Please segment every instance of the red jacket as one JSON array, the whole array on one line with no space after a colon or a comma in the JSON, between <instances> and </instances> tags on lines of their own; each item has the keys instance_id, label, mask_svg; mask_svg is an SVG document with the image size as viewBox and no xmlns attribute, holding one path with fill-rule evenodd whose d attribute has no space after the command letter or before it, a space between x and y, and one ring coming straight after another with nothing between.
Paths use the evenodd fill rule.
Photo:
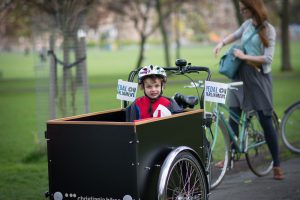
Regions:
<instances>
[{"instance_id":1,"label":"red jacket","mask_svg":"<svg viewBox=\"0 0 300 200\"><path fill-rule=\"evenodd\" d=\"M160 104L168 108L170 107L171 101L168 99L164 97L160 97L155 101L151 103L150 99L148 97L144 96L137 99L136 98L135 104L138 114L138 118L141 119L143 119L153 117L153 114L154 112L157 108L159 104ZM151 105L151 109L150 107Z\"/></svg>"},{"instance_id":2,"label":"red jacket","mask_svg":"<svg viewBox=\"0 0 300 200\"><path fill-rule=\"evenodd\" d=\"M145 96L141 97L140 97L133 102L126 110L127 110L126 115L127 113L127 121L130 121L144 119L153 117L153 114L158 107L160 105L161 105L167 108L172 114L182 112L182 108L178 106L178 105L175 101L175 100L167 98L162 96L153 102L151 102L149 98ZM160 117L160 115L158 112L158 117Z\"/></svg>"}]
</instances>

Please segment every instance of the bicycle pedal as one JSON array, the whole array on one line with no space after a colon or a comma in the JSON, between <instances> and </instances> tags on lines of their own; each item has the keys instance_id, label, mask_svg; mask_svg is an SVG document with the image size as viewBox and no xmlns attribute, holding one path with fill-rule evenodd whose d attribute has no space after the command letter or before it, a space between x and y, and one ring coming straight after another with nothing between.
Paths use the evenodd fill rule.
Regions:
<instances>
[{"instance_id":1,"label":"bicycle pedal","mask_svg":"<svg viewBox=\"0 0 300 200\"><path fill-rule=\"evenodd\" d=\"M241 157L241 154L239 153L235 153L234 157L234 161L239 161Z\"/></svg>"},{"instance_id":2,"label":"bicycle pedal","mask_svg":"<svg viewBox=\"0 0 300 200\"><path fill-rule=\"evenodd\" d=\"M235 159L235 155L236 153L234 149L232 149L231 152L230 157L231 155L231 160L234 160Z\"/></svg>"},{"instance_id":3,"label":"bicycle pedal","mask_svg":"<svg viewBox=\"0 0 300 200\"><path fill-rule=\"evenodd\" d=\"M234 168L234 161L231 159L227 167L227 171L228 171Z\"/></svg>"}]
</instances>

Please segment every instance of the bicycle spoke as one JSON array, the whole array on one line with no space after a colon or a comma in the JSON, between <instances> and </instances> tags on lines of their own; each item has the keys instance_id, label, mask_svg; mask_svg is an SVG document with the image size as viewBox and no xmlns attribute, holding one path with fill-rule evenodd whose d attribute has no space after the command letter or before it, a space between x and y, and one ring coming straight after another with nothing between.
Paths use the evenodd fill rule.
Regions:
<instances>
[{"instance_id":1,"label":"bicycle spoke","mask_svg":"<svg viewBox=\"0 0 300 200\"><path fill-rule=\"evenodd\" d=\"M174 164L176 165L172 168L172 172L170 175L167 187L166 194L167 195L165 199L179 200L184 199L190 200L191 199L195 200L198 199L200 200L205 199L205 193L206 189L205 189L204 185L203 173L199 173L200 168L197 165L193 160L182 158L184 159L177 160L179 161Z\"/></svg>"}]
</instances>

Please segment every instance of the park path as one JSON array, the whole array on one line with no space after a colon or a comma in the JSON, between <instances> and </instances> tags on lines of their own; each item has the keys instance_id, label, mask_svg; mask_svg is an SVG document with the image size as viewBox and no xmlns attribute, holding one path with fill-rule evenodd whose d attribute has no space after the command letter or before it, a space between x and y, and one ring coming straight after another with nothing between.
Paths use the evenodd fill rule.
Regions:
<instances>
[{"instance_id":1,"label":"park path","mask_svg":"<svg viewBox=\"0 0 300 200\"><path fill-rule=\"evenodd\" d=\"M298 157L282 162L282 166L285 172L285 179L281 181L274 180L272 177L272 174L264 177L257 177L249 170L230 173L226 175L223 181L216 189L211 191L211 194L209 200L300 200L300 155Z\"/></svg>"}]
</instances>

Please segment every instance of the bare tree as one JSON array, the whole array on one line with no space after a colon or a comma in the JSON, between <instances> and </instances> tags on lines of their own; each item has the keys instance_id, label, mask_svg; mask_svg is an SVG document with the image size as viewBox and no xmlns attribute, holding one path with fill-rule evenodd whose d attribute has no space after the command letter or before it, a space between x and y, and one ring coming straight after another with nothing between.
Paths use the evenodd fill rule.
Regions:
<instances>
[{"instance_id":1,"label":"bare tree","mask_svg":"<svg viewBox=\"0 0 300 200\"><path fill-rule=\"evenodd\" d=\"M181 50L181 32L185 30L180 30L180 28L183 25L190 28L194 30L196 34L207 34L207 26L206 28L207 23L203 23L205 18L206 19L205 15L205 11L210 10L210 0L179 0L177 1L175 0L168 3L166 3L165 7L170 8L172 8L172 13L169 13L173 16L174 24L174 41L176 45L175 53L176 57L177 58L181 58L180 52Z\"/></svg>"},{"instance_id":2,"label":"bare tree","mask_svg":"<svg viewBox=\"0 0 300 200\"><path fill-rule=\"evenodd\" d=\"M86 65L85 60L86 55L85 48L85 40L80 40L77 36L78 31L83 28L84 20L88 11L95 2L95 0L80 0L76 1L68 0L52 0L46 1L30 0L25 2L37 8L42 12L47 14L54 23L55 24L51 28L60 30L63 38L63 62L61 63L63 67L62 88L62 93L59 98L59 107L63 116L67 116L67 106L68 104L67 91L71 92L70 104L72 109L72 114L76 114L77 109L75 105L76 98L77 84L84 86L85 113L89 111L89 103L87 81ZM57 98L56 83L57 80L56 75L57 70L55 65L56 61L50 60L51 63L50 70L52 78L49 79L54 81L50 83L50 88L55 91L50 91L50 105L55 105L55 98ZM83 62L77 62L73 65L71 65L70 56L71 51L70 47L74 44L75 54L74 56L76 61L81 60ZM75 79L71 72L71 67L77 65ZM51 118L56 117L55 108L50 108ZM54 36L52 36L50 42L55 42ZM50 43L50 47L54 48L54 45Z\"/></svg>"},{"instance_id":3,"label":"bare tree","mask_svg":"<svg viewBox=\"0 0 300 200\"><path fill-rule=\"evenodd\" d=\"M292 69L292 67L290 61L290 53L289 34L289 0L285 0L283 1L282 2L282 8L280 16L281 16L281 29L282 37L281 44L282 48L281 59L282 57L281 71L291 71Z\"/></svg>"},{"instance_id":4,"label":"bare tree","mask_svg":"<svg viewBox=\"0 0 300 200\"><path fill-rule=\"evenodd\" d=\"M15 8L15 2L11 1L2 1L0 4L0 24L3 24L4 22L5 17L8 15L8 11L9 12Z\"/></svg>"},{"instance_id":5,"label":"bare tree","mask_svg":"<svg viewBox=\"0 0 300 200\"><path fill-rule=\"evenodd\" d=\"M181 1L183 0L134 0L130 1L124 0L115 1L111 0L107 0L107 5L108 9L119 15L125 16L126 17L133 22L134 26L140 37L140 49L136 67L140 67L144 59L145 45L149 37L159 28L162 37L165 59L165 65L170 66L170 37L170 31L171 27L170 24L171 19L170 16L178 10L182 4L192 2L187 0Z\"/></svg>"},{"instance_id":6,"label":"bare tree","mask_svg":"<svg viewBox=\"0 0 300 200\"><path fill-rule=\"evenodd\" d=\"M176 38L174 38L176 46L175 52L176 58L177 59L181 58L180 50L181 48L181 44L180 40L181 38L180 31L180 27L181 15L180 10L175 8L174 13L174 37Z\"/></svg>"},{"instance_id":7,"label":"bare tree","mask_svg":"<svg viewBox=\"0 0 300 200\"><path fill-rule=\"evenodd\" d=\"M127 18L133 22L135 30L136 30L139 35L140 39L139 44L139 53L136 65L134 66L137 68L141 66L144 59L145 47L146 42L150 35L154 33L154 32L158 27L158 23L150 17L153 17L154 5L155 1L153 0L133 0L129 1L125 0L113 1L115 0L110 0L107 4L108 9L119 15L121 15Z\"/></svg>"},{"instance_id":8,"label":"bare tree","mask_svg":"<svg viewBox=\"0 0 300 200\"><path fill-rule=\"evenodd\" d=\"M281 71L290 71L293 69L292 68L290 60L290 48L289 29L289 13L290 15L289 8L289 4L290 4L289 0L277 1L272 1L270 0L269 2L274 10L276 11L280 19L281 26Z\"/></svg>"},{"instance_id":9,"label":"bare tree","mask_svg":"<svg viewBox=\"0 0 300 200\"><path fill-rule=\"evenodd\" d=\"M176 12L185 1L169 0L155 0L156 2L155 6L158 17L158 22L160 31L162 36L164 51L165 58L165 62L166 66L170 66L170 52L169 47L170 49L170 39L168 31L169 28L170 30L170 24L171 19L170 18L171 14L175 14ZM177 42L179 42L178 39ZM179 43L176 44L179 45Z\"/></svg>"},{"instance_id":10,"label":"bare tree","mask_svg":"<svg viewBox=\"0 0 300 200\"><path fill-rule=\"evenodd\" d=\"M169 17L170 14L172 10L170 9L168 9L168 12L163 16L164 15L161 3L161 0L155 0L156 2L156 9L158 16L158 22L160 30L162 36L165 56L165 62L166 66L170 66L170 61L169 44L168 35L166 27L167 22L166 24L167 19L170 20ZM169 8L172 8L170 7L172 6L168 5Z\"/></svg>"},{"instance_id":11,"label":"bare tree","mask_svg":"<svg viewBox=\"0 0 300 200\"><path fill-rule=\"evenodd\" d=\"M0 39L1 37L0 44L7 50L9 50L11 45L14 44L19 44L17 38L18 40L20 36L28 38L31 36L30 15L33 11L32 9L28 9L26 4L22 3L21 1L13 0L8 0L0 2Z\"/></svg>"}]
</instances>

